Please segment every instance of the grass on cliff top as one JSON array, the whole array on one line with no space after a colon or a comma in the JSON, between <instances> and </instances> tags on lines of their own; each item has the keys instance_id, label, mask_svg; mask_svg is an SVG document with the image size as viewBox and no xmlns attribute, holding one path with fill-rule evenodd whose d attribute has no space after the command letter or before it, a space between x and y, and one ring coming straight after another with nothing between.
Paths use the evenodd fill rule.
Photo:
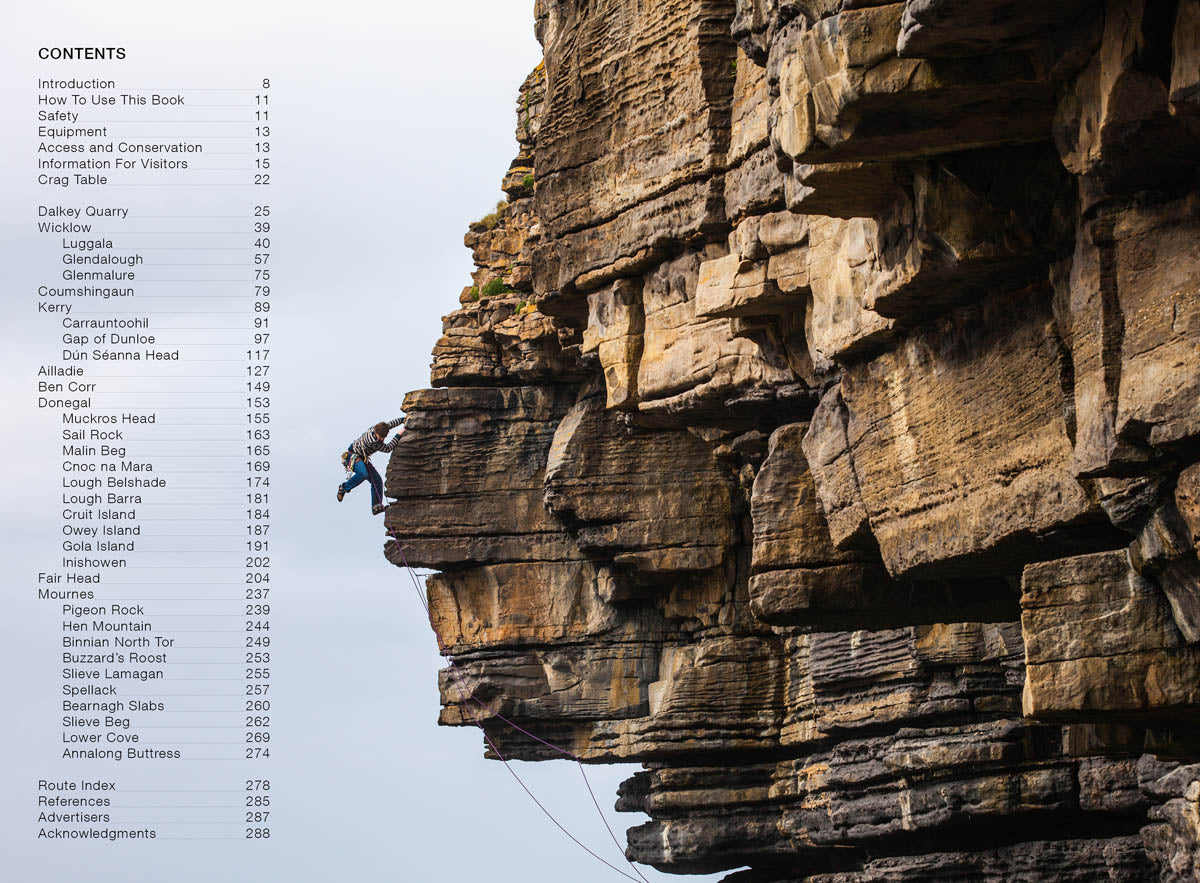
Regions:
<instances>
[{"instance_id":1,"label":"grass on cliff top","mask_svg":"<svg viewBox=\"0 0 1200 883\"><path fill-rule=\"evenodd\" d=\"M495 229L498 225L500 220L507 210L508 203L506 199L502 199L497 202L495 210L469 225L472 230L477 231L490 231Z\"/></svg>"}]
</instances>

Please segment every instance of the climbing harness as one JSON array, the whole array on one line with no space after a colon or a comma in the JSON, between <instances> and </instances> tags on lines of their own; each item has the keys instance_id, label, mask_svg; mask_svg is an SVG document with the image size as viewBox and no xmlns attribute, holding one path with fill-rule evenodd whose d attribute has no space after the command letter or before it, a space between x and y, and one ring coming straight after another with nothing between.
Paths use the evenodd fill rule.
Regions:
<instances>
[{"instance_id":1,"label":"climbing harness","mask_svg":"<svg viewBox=\"0 0 1200 883\"><path fill-rule=\"evenodd\" d=\"M542 813L568 838L591 856L618 874L637 883L650 883L631 860L626 856L597 800L595 793L586 774L582 760L578 755L539 737L491 709L478 699L463 690L461 682L463 675L451 658L448 668L452 676L451 680L460 699L461 705L479 728L491 750ZM471 702L478 704L493 717L528 737L562 755L575 761L593 804L614 844L637 876L632 875L606 860L573 835L538 799L499 750L480 719L471 706ZM440 647L442 643L433 623L427 598L421 588L414 570L408 562L402 546L393 532L386 531L395 543L400 556Z\"/></svg>"}]
</instances>

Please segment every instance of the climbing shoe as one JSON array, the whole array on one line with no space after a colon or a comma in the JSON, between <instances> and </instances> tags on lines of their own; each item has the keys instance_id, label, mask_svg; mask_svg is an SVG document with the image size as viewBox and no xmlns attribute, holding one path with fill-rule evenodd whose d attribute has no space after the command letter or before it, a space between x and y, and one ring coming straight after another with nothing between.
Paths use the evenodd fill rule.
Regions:
<instances>
[{"instance_id":1,"label":"climbing shoe","mask_svg":"<svg viewBox=\"0 0 1200 883\"><path fill-rule=\"evenodd\" d=\"M339 485L337 492L337 501L340 502L344 499L346 493L343 487Z\"/></svg>"},{"instance_id":2,"label":"climbing shoe","mask_svg":"<svg viewBox=\"0 0 1200 883\"><path fill-rule=\"evenodd\" d=\"M382 504L374 504L371 511L373 515L377 515L383 513L386 507Z\"/></svg>"}]
</instances>

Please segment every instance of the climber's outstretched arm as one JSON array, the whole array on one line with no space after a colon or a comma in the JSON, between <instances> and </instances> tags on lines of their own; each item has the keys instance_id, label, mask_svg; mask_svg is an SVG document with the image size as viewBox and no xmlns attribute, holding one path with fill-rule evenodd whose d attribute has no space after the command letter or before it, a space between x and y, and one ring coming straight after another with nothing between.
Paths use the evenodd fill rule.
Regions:
<instances>
[{"instance_id":1,"label":"climber's outstretched arm","mask_svg":"<svg viewBox=\"0 0 1200 883\"><path fill-rule=\"evenodd\" d=\"M404 432L403 424L406 418L402 417L388 423L389 429L401 426L400 430L392 439L381 446L379 450L383 452L392 452L398 444Z\"/></svg>"}]
</instances>

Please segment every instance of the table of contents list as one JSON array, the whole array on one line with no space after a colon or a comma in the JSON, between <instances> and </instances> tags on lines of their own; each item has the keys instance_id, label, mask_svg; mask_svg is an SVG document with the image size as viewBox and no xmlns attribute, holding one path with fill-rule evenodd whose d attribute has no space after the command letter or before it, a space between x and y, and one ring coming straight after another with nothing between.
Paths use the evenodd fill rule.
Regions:
<instances>
[{"instance_id":1,"label":"table of contents list","mask_svg":"<svg viewBox=\"0 0 1200 883\"><path fill-rule=\"evenodd\" d=\"M44 643L62 674L52 718L27 722L45 733L44 754L30 763L31 825L38 839L266 839L270 837L272 736L271 449L272 248L272 82L265 75L252 82L125 81L116 62L113 76L39 76L29 98L38 202L25 208L38 236L36 289L18 295L37 315L39 363L28 367L37 408L53 427L52 436L30 440L52 450L59 468L44 476L46 493L59 498L52 551L30 579L43 614ZM46 68L52 67L72 50L42 50ZM109 49L103 58L118 61L125 51Z\"/></svg>"}]
</instances>

